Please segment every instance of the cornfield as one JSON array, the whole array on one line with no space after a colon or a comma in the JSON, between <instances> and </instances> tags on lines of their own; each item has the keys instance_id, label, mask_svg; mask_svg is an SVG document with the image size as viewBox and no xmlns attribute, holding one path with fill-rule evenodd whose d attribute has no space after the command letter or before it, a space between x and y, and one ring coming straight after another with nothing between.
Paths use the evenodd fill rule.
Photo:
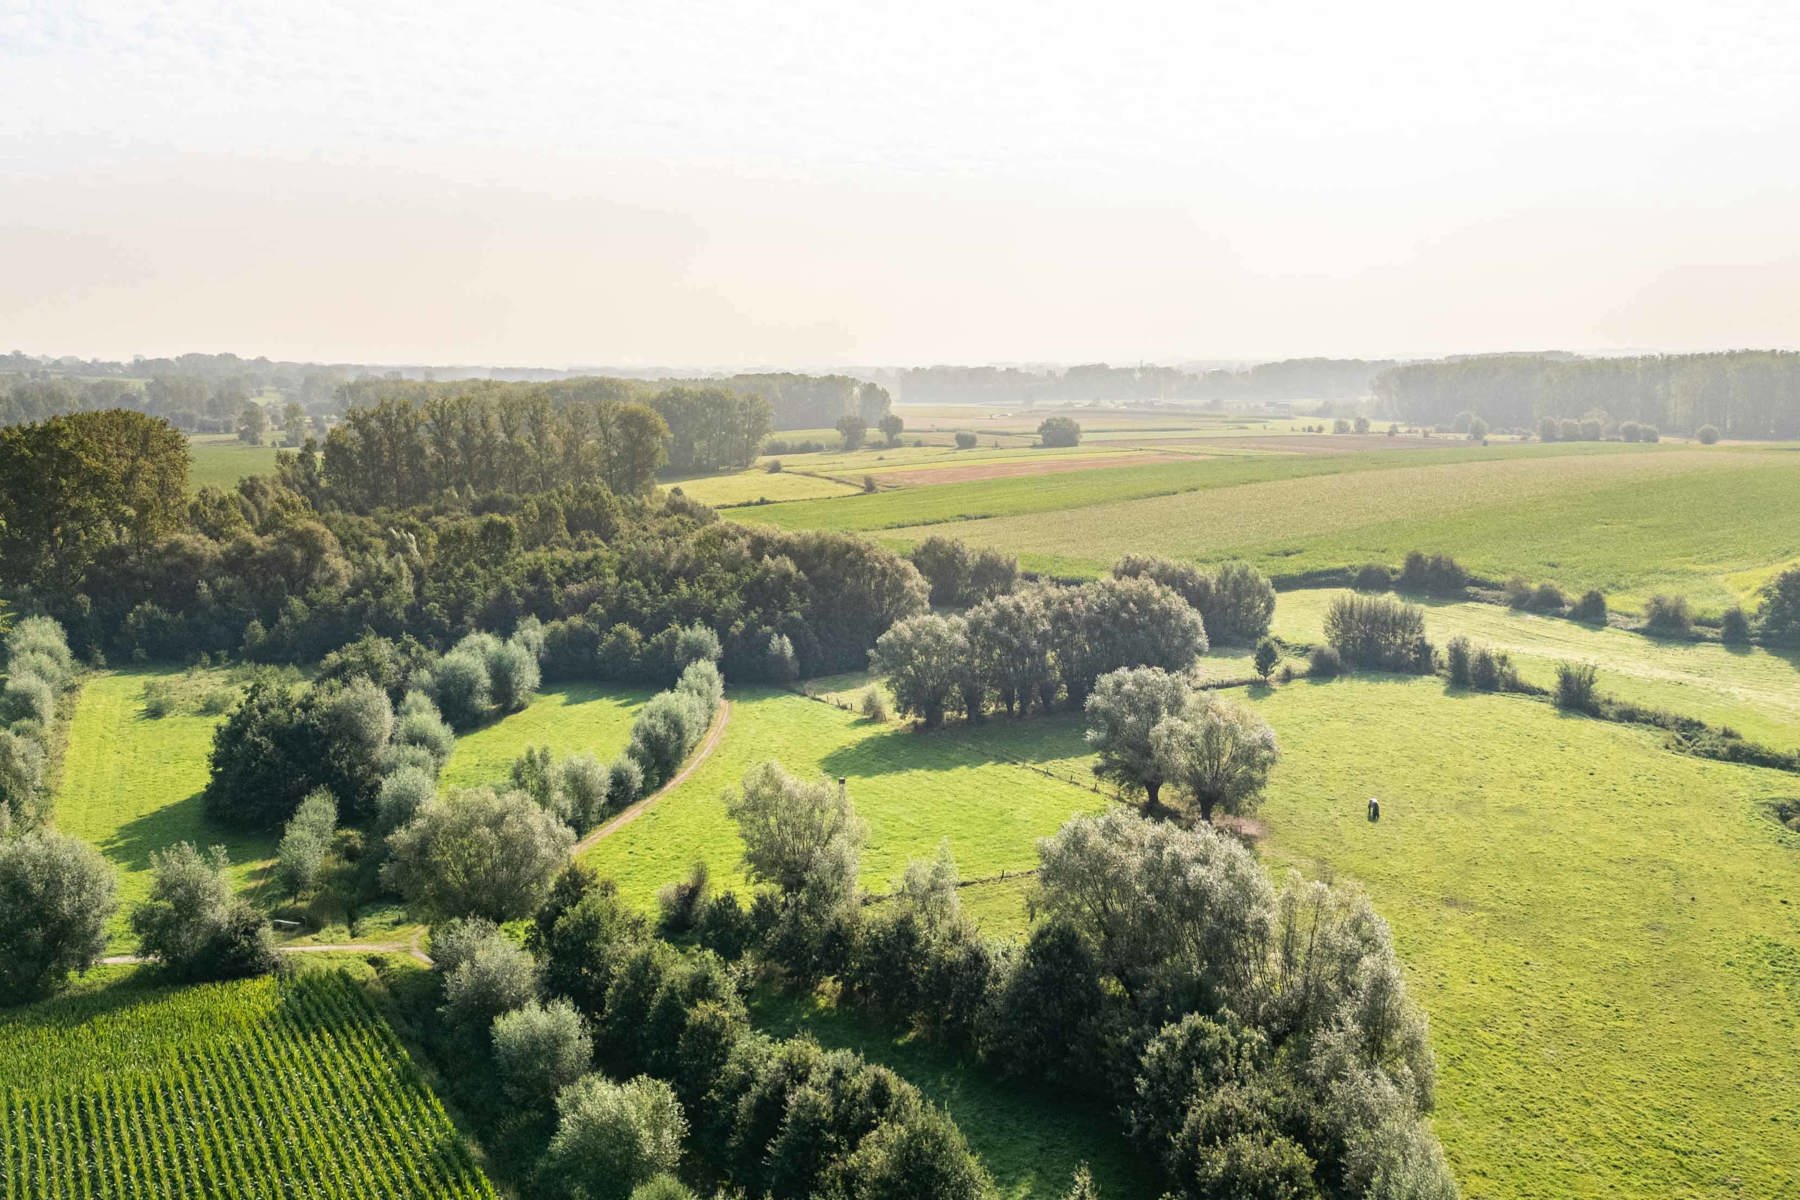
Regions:
<instances>
[{"instance_id":1,"label":"cornfield","mask_svg":"<svg viewBox=\"0 0 1800 1200\"><path fill-rule=\"evenodd\" d=\"M121 986L0 1017L0 1196L7 1200L163 1197L361 1198L366 1197L492 1197L494 1193L432 1092L367 998L340 972L207 985L170 990Z\"/></svg>"}]
</instances>

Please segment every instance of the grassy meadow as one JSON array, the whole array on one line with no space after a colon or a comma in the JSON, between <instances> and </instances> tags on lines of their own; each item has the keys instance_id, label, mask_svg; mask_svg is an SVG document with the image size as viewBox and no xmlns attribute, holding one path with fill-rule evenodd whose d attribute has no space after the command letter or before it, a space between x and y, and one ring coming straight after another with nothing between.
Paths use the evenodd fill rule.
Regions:
<instances>
[{"instance_id":1,"label":"grassy meadow","mask_svg":"<svg viewBox=\"0 0 1800 1200\"><path fill-rule=\"evenodd\" d=\"M93 672L84 677L69 730L60 783L54 800L53 819L61 830L94 844L117 868L119 909L111 925L109 953L124 953L133 947L126 920L131 905L147 897L151 879L151 853L186 839L202 847L222 844L231 856L231 878L241 891L255 891L265 880L273 859L275 838L220 829L204 818L201 801L214 729L221 717L178 711L156 719L145 712L145 686L162 679L227 685L226 672L189 673L175 668Z\"/></svg>"},{"instance_id":2,"label":"grassy meadow","mask_svg":"<svg viewBox=\"0 0 1800 1200\"><path fill-rule=\"evenodd\" d=\"M652 694L651 690L573 683L552 685L540 691L527 708L460 736L439 780L444 789L506 783L511 764L529 746L547 747L558 757L589 752L606 763L625 747L636 709Z\"/></svg>"},{"instance_id":3,"label":"grassy meadow","mask_svg":"<svg viewBox=\"0 0 1800 1200\"><path fill-rule=\"evenodd\" d=\"M268 474L274 471L277 448L267 445L253 446L240 442L233 434L204 434L189 436L189 446L191 459L188 481L190 491L197 491L206 485L226 490L234 489L239 480L252 474Z\"/></svg>"},{"instance_id":4,"label":"grassy meadow","mask_svg":"<svg viewBox=\"0 0 1800 1200\"><path fill-rule=\"evenodd\" d=\"M928 857L947 840L964 877L974 877L1035 866L1035 839L1052 833L1073 813L1100 808L1106 800L1085 782L1047 777L1005 760L1003 754L1034 763L1046 739L1058 745L1078 733L1070 722L997 722L971 730L958 727L920 736L896 724L872 722L823 702L772 689L731 689L731 717L716 751L689 779L588 852L584 861L617 882L625 896L648 906L661 886L684 876L695 861L705 861L720 885L742 885L741 843L721 797L751 766L773 757L794 773L846 777L854 805L871 830L862 860L863 883L872 891L886 892L911 858Z\"/></svg>"},{"instance_id":5,"label":"grassy meadow","mask_svg":"<svg viewBox=\"0 0 1800 1200\"><path fill-rule=\"evenodd\" d=\"M1599 690L1630 701L1732 727L1748 738L1781 748L1800 747L1800 655L1757 647L1727 647L1715 641L1691 642L1654 638L1615 627L1598 628L1561 618L1539 616L1485 603L1425 601L1427 636L1439 645L1456 635L1508 652L1525 680L1543 687L1554 687L1556 664L1567 660L1591 662L1599 668ZM1285 639L1306 643L1321 641L1324 613L1333 598L1347 593L1339 589L1305 589L1280 594L1272 631Z\"/></svg>"}]
</instances>

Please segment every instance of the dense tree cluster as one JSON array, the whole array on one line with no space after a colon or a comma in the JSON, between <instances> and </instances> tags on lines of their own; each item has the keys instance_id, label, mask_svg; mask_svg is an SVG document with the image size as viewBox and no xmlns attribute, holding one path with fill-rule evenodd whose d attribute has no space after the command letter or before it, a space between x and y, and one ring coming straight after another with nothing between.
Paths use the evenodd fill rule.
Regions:
<instances>
[{"instance_id":1,"label":"dense tree cluster","mask_svg":"<svg viewBox=\"0 0 1800 1200\"><path fill-rule=\"evenodd\" d=\"M504 1097L509 1138L522 1127L542 1131L517 1152L538 1157L524 1180L524 1195L623 1198L629 1195L691 1195L671 1174L724 1194L816 1196L893 1200L923 1196L970 1200L991 1195L991 1186L954 1124L900 1077L849 1052L826 1052L808 1040L777 1041L752 1030L735 971L709 950L681 951L657 938L611 887L580 867L567 867L546 895L522 949L488 921L457 921L433 928L432 948L449 1039L440 1046L455 1062L458 1085L487 1106ZM633 1192L660 1178L655 1192Z\"/></svg>"},{"instance_id":2,"label":"dense tree cluster","mask_svg":"<svg viewBox=\"0 0 1800 1200\"><path fill-rule=\"evenodd\" d=\"M758 396L740 394L720 387L676 387L657 393L649 402L666 424L669 434L667 461L673 472L686 473L744 469L752 463L773 426L770 403Z\"/></svg>"},{"instance_id":3,"label":"dense tree cluster","mask_svg":"<svg viewBox=\"0 0 1800 1200\"><path fill-rule=\"evenodd\" d=\"M930 535L907 556L928 582L930 603L934 606L966 607L1011 592L1017 587L1019 570L1016 557L988 548L973 551L961 541L941 535Z\"/></svg>"},{"instance_id":4,"label":"dense tree cluster","mask_svg":"<svg viewBox=\"0 0 1800 1200\"><path fill-rule=\"evenodd\" d=\"M1077 446L1080 442L1082 433L1080 425L1072 418L1065 416L1052 416L1041 422L1037 430L1040 445L1047 448L1067 448Z\"/></svg>"},{"instance_id":5,"label":"dense tree cluster","mask_svg":"<svg viewBox=\"0 0 1800 1200\"><path fill-rule=\"evenodd\" d=\"M649 491L671 431L655 410L631 398L629 390L615 381L595 380L563 385L443 384L377 381L345 385L350 405L324 442L321 490L328 502L354 512L428 504L447 491L538 493L602 482L614 495L635 496Z\"/></svg>"},{"instance_id":6,"label":"dense tree cluster","mask_svg":"<svg viewBox=\"0 0 1800 1200\"><path fill-rule=\"evenodd\" d=\"M1076 586L1041 588L998 596L954 617L927 613L898 622L878 639L870 661L887 676L900 710L934 727L953 711L976 721L993 706L1014 714L1053 707L1061 699L1079 709L1097 678L1124 666L1156 666L1186 672L1208 645L1203 619L1177 593L1150 578L1107 578Z\"/></svg>"},{"instance_id":7,"label":"dense tree cluster","mask_svg":"<svg viewBox=\"0 0 1800 1200\"><path fill-rule=\"evenodd\" d=\"M925 605L925 584L905 561L863 539L832 533L750 529L718 523L711 512L676 495L659 502L618 494L595 480L528 495L443 492L421 506L361 513L340 507L315 455L288 456L277 479L253 476L228 493L208 488L187 499L184 444L172 429L135 414L103 412L67 428L21 427L0 435L17 449L19 470L0 474L9 500L0 546L8 581L36 589L40 605L63 622L78 649L162 659L237 653L267 661L315 661L369 634L443 649L475 629L510 630L531 616L545 622L555 677L672 678L676 668L657 642L640 658L636 640L704 623L721 641L726 668L746 679L769 678L771 638L786 637L795 669L808 674L859 667L878 633ZM389 467L382 466L368 486L394 489ZM44 450L72 441L80 453ZM523 476L499 481L503 488L530 482Z\"/></svg>"},{"instance_id":8,"label":"dense tree cluster","mask_svg":"<svg viewBox=\"0 0 1800 1200\"><path fill-rule=\"evenodd\" d=\"M1209 640L1215 644L1253 645L1267 634L1275 610L1276 594L1273 585L1263 573L1248 563L1229 560L1206 572L1195 565L1134 553L1115 563L1113 574L1118 578L1150 578L1176 592L1201 614Z\"/></svg>"},{"instance_id":9,"label":"dense tree cluster","mask_svg":"<svg viewBox=\"0 0 1800 1200\"><path fill-rule=\"evenodd\" d=\"M849 997L898 1023L973 1052L988 1069L1118 1105L1128 1135L1161 1168L1176 1197L1234 1200L1247 1196L1451 1198L1456 1190L1428 1124L1435 1072L1422 1014L1407 996L1387 927L1357 892L1295 881L1277 890L1243 845L1205 825L1189 830L1117 810L1073 820L1040 846L1041 920L1024 946L981 938L959 909L955 868L947 853L910 866L893 894L877 906L846 902L838 885L822 907L801 904L806 874L789 868L817 856L853 873L860 825L843 799L765 765L745 787L775 779L786 792L817 788L798 804L765 806L739 816L750 852L768 861L754 872L767 889L752 908L749 944L759 958L809 979L835 973ZM795 939L779 914L810 907L829 914L811 938ZM616 917L592 923L610 931Z\"/></svg>"},{"instance_id":10,"label":"dense tree cluster","mask_svg":"<svg viewBox=\"0 0 1800 1200\"><path fill-rule=\"evenodd\" d=\"M386 692L361 675L347 681L297 687L269 681L254 682L242 701L216 730L203 802L208 817L234 828L273 829L287 822L307 794L324 788L344 818L359 823L377 814L386 777L406 767L435 777L453 747L453 736L426 695L410 691L396 711Z\"/></svg>"},{"instance_id":11,"label":"dense tree cluster","mask_svg":"<svg viewBox=\"0 0 1800 1200\"><path fill-rule=\"evenodd\" d=\"M1573 441L1623 435L1622 421L1637 422L1641 441L1646 426L1656 429L1693 433L1709 425L1733 438L1789 438L1800 436L1800 353L1773 351L1736 352L1590 359L1551 355L1489 355L1394 366L1375 378L1373 387L1379 402L1400 419L1429 424L1447 424L1457 412L1472 409L1498 428L1537 429L1545 419L1556 419L1556 440ZM1594 422L1592 438L1582 424L1583 417Z\"/></svg>"}]
</instances>

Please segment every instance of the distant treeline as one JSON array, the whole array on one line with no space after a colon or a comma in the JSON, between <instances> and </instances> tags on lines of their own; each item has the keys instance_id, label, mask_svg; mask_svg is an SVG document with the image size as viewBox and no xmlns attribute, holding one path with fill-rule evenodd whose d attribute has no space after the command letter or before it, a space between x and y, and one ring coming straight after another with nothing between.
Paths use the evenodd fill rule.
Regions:
<instances>
[{"instance_id":1,"label":"distant treeline","mask_svg":"<svg viewBox=\"0 0 1800 1200\"><path fill-rule=\"evenodd\" d=\"M1393 360L1308 358L1262 364L1242 370L1185 371L1178 368L1150 366L1116 367L1100 364L1073 366L1065 370L994 367L939 366L902 370L898 375L901 402L912 404L945 403L1011 406L1098 402L1170 400L1252 403L1305 399L1353 400L1368 396L1375 376L1393 365Z\"/></svg>"},{"instance_id":2,"label":"distant treeline","mask_svg":"<svg viewBox=\"0 0 1800 1200\"><path fill-rule=\"evenodd\" d=\"M26 423L68 413L126 408L165 419L186 433L234 432L242 409L253 398L273 393L284 404L299 404L307 417L332 417L355 405L372 405L389 395L419 396L436 388L460 393L503 383L503 375L415 368L405 372L344 365L327 366L242 359L234 355L185 355L175 358L134 360L128 363L70 359L38 359L15 352L0 358L0 425ZM661 380L545 371L503 373L518 390L539 386L554 400L571 395L649 402L674 387L757 398L767 403L767 424L774 429L830 428L843 416L859 416L872 428L890 410L890 396L880 385L845 376L786 373L741 374L720 378L666 378ZM688 470L677 432L678 444L669 452L671 465Z\"/></svg>"},{"instance_id":3,"label":"distant treeline","mask_svg":"<svg viewBox=\"0 0 1800 1200\"><path fill-rule=\"evenodd\" d=\"M1775 351L1739 351L1722 353L1583 359L1552 355L1497 355L1395 366L1375 379L1374 391L1383 407L1401 420L1445 425L1465 411L1477 415L1496 428L1536 429L1542 418L1573 418L1603 414L1614 422L1639 421L1668 432L1691 433L1709 424L1730 438L1790 438L1800 436L1800 353Z\"/></svg>"}]
</instances>

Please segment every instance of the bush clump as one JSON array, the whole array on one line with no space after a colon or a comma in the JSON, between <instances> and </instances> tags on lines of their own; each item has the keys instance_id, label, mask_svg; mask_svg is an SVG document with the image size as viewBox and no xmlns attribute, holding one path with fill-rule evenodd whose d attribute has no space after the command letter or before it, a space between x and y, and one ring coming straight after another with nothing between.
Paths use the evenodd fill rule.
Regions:
<instances>
[{"instance_id":1,"label":"bush clump","mask_svg":"<svg viewBox=\"0 0 1800 1200\"><path fill-rule=\"evenodd\" d=\"M1689 604L1685 597L1657 594L1650 597L1645 610L1645 631L1661 636L1687 637L1692 635L1693 621Z\"/></svg>"},{"instance_id":2,"label":"bush clump","mask_svg":"<svg viewBox=\"0 0 1800 1200\"><path fill-rule=\"evenodd\" d=\"M1569 614L1574 619L1592 624L1601 625L1605 624L1607 619L1607 604L1603 593L1596 589L1588 589L1571 608Z\"/></svg>"},{"instance_id":3,"label":"bush clump","mask_svg":"<svg viewBox=\"0 0 1800 1200\"><path fill-rule=\"evenodd\" d=\"M1564 661L1558 664L1556 671L1556 683L1555 698L1559 707L1570 711L1592 713L1598 710L1597 683L1597 668L1593 663Z\"/></svg>"}]
</instances>

